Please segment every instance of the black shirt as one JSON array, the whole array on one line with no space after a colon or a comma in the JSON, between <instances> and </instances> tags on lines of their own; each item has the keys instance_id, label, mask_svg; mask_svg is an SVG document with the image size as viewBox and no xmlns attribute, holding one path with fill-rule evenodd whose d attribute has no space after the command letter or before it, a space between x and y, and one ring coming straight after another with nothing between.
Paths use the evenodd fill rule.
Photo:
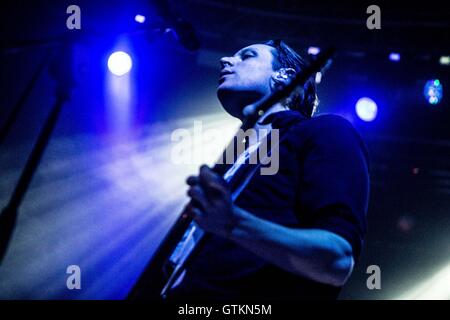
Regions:
<instances>
[{"instance_id":1,"label":"black shirt","mask_svg":"<svg viewBox=\"0 0 450 320\"><path fill-rule=\"evenodd\" d=\"M357 132L347 120L337 115L323 115L308 119L293 111L282 111L270 115L265 119L272 122L272 128L279 129L282 140L279 147L279 171L274 175L262 175L257 172L235 202L236 205L261 218L292 228L315 228L327 230L339 235L348 241L352 247L355 262L359 257L366 229L366 215L369 191L368 162L366 147ZM316 282L286 271L257 256L233 242L212 234L200 251L190 263L183 281L173 291L173 298L197 298L213 300L228 299L336 299L341 288ZM223 165L223 173L229 167Z\"/></svg>"}]
</instances>

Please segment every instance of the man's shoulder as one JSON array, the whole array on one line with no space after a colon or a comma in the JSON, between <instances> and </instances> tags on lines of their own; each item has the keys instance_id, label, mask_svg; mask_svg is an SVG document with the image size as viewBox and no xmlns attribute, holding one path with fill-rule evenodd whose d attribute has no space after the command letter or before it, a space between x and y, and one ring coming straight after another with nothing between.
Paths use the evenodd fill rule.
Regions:
<instances>
[{"instance_id":1,"label":"man's shoulder","mask_svg":"<svg viewBox=\"0 0 450 320\"><path fill-rule=\"evenodd\" d=\"M350 121L339 115L333 114L325 114L313 117L300 122L294 125L290 131L288 139L295 145L302 150L306 147L308 149L313 146L317 146L323 151L327 150L331 152L339 151L361 150L368 161L369 157L367 147L362 137Z\"/></svg>"},{"instance_id":2,"label":"man's shoulder","mask_svg":"<svg viewBox=\"0 0 450 320\"><path fill-rule=\"evenodd\" d=\"M317 116L313 117L300 122L293 126L292 134L301 134L308 137L333 137L337 138L341 135L346 135L350 134L359 136L359 134L354 127L348 120L343 117L339 115L333 114L324 114Z\"/></svg>"}]
</instances>

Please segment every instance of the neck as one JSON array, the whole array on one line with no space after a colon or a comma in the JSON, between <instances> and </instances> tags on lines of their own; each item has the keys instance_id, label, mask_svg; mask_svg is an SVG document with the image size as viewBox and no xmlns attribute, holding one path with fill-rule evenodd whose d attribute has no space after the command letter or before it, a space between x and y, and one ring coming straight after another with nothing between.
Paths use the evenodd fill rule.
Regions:
<instances>
[{"instance_id":1,"label":"neck","mask_svg":"<svg viewBox=\"0 0 450 320\"><path fill-rule=\"evenodd\" d=\"M250 139L251 143L249 144L258 143L269 133L269 132L272 128L271 123L263 124L260 123L269 115L273 113L289 110L288 108L279 103L277 103L267 110L258 120L253 127L254 131L251 131L250 135L252 136L252 139Z\"/></svg>"},{"instance_id":2,"label":"neck","mask_svg":"<svg viewBox=\"0 0 450 320\"><path fill-rule=\"evenodd\" d=\"M271 128L271 124L270 123L266 124L261 124L262 121L268 116L273 113L279 112L281 111L285 111L289 110L289 108L284 106L280 103L277 103L267 110L258 120L255 124L254 128L257 129L269 129Z\"/></svg>"}]
</instances>

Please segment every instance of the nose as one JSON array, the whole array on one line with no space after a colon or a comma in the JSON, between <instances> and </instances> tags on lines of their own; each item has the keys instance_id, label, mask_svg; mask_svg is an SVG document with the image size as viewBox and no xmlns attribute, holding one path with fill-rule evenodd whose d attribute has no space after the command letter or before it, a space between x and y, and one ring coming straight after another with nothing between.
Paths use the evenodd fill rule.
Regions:
<instances>
[{"instance_id":1,"label":"nose","mask_svg":"<svg viewBox=\"0 0 450 320\"><path fill-rule=\"evenodd\" d=\"M232 58L230 57L222 57L220 60L221 69L222 68L224 68L228 66L232 66L233 65L232 60Z\"/></svg>"}]
</instances>

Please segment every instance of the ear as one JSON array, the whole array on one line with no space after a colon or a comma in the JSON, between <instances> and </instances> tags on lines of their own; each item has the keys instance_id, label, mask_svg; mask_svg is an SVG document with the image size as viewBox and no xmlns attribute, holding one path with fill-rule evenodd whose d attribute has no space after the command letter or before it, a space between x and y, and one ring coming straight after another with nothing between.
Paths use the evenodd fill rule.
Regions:
<instances>
[{"instance_id":1,"label":"ear","mask_svg":"<svg viewBox=\"0 0 450 320\"><path fill-rule=\"evenodd\" d=\"M272 89L276 89L287 84L290 80L296 73L296 71L292 68L280 68L272 74L271 81L271 87Z\"/></svg>"}]
</instances>

